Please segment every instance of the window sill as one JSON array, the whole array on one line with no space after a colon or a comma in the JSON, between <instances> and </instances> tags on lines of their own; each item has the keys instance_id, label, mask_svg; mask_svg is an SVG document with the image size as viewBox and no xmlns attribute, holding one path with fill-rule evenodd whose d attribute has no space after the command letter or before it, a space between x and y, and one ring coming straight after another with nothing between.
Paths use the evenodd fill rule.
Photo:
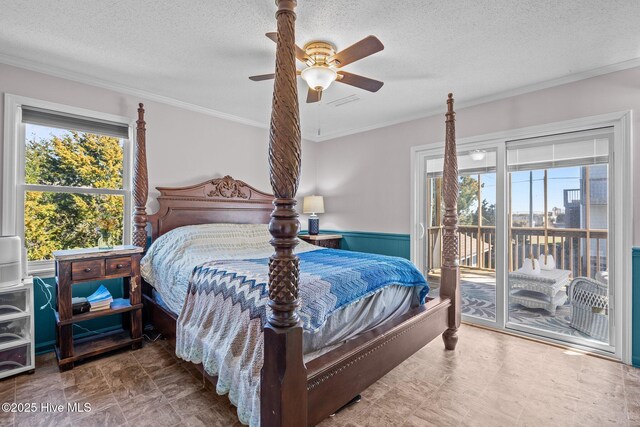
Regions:
<instances>
[{"instance_id":1,"label":"window sill","mask_svg":"<svg viewBox=\"0 0 640 427\"><path fill-rule=\"evenodd\" d=\"M50 260L43 260L41 261L32 261L28 262L28 274L31 276L35 276L43 278L55 277L55 272L54 261Z\"/></svg>"}]
</instances>

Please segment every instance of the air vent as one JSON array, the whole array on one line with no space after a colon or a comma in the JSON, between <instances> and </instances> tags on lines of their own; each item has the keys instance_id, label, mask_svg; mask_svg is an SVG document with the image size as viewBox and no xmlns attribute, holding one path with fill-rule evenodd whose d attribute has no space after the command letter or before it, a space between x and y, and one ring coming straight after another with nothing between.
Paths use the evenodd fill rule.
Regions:
<instances>
[{"instance_id":1,"label":"air vent","mask_svg":"<svg viewBox=\"0 0 640 427\"><path fill-rule=\"evenodd\" d=\"M341 98L327 103L327 105L331 105L332 106L337 107L350 103L360 100L361 98L354 94L346 97Z\"/></svg>"}]
</instances>

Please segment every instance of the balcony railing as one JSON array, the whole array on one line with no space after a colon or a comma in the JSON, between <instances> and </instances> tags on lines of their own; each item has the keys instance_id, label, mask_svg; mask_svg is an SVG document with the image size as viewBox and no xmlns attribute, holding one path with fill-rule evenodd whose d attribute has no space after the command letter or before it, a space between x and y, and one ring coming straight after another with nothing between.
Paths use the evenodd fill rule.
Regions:
<instances>
[{"instance_id":1,"label":"balcony railing","mask_svg":"<svg viewBox=\"0 0 640 427\"><path fill-rule=\"evenodd\" d=\"M491 226L463 226L458 226L459 252L459 265L464 266L482 269L495 270L495 250L496 240L495 227ZM442 233L441 234L442 227L430 227L427 234L428 256L428 266L438 267L441 265L442 243L441 239Z\"/></svg>"},{"instance_id":2,"label":"balcony railing","mask_svg":"<svg viewBox=\"0 0 640 427\"><path fill-rule=\"evenodd\" d=\"M513 227L508 230L510 243L508 263L509 271L517 270L531 254L537 259L542 254L552 254L556 262L556 268L572 271L574 277L585 276L593 278L598 271L606 271L608 263L608 234L606 230L558 228L545 228ZM459 245L459 265L467 267L488 270L495 270L496 242L495 226L486 226L460 225L458 229ZM431 269L441 266L442 242L442 227L430 227L427 234L428 264Z\"/></svg>"}]
</instances>

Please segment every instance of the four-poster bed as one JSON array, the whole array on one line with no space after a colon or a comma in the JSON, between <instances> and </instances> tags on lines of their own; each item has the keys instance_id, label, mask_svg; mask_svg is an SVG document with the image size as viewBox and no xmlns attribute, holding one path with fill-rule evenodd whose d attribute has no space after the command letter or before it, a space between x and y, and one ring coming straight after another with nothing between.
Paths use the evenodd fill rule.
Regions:
<instances>
[{"instance_id":1,"label":"four-poster bed","mask_svg":"<svg viewBox=\"0 0 640 427\"><path fill-rule=\"evenodd\" d=\"M344 343L305 363L303 359L303 331L299 315L299 283L301 274L299 257L294 254L299 226L295 197L300 176L301 152L294 44L295 0L277 0L278 39L269 149L270 177L273 195L261 192L243 182L227 176L190 187L159 188L159 211L147 217L146 206L148 191L147 167L145 152L145 125L143 104L138 110L136 153L134 168L134 199L135 205L133 239L135 245L147 248L147 223L150 223L153 240L181 226L218 223L245 224L268 224L275 252L268 262L268 320L263 326L264 351L260 383L260 424L266 426L292 426L315 425L347 403L362 391L436 337L442 335L446 349L455 349L460 318L460 304L456 205L458 190L453 101L451 93L447 99L445 157L443 190L445 207L443 241L443 261L440 297L432 299ZM156 329L170 339L176 336L176 316L152 298L149 285L145 284L145 302L147 319L153 323Z\"/></svg>"}]
</instances>

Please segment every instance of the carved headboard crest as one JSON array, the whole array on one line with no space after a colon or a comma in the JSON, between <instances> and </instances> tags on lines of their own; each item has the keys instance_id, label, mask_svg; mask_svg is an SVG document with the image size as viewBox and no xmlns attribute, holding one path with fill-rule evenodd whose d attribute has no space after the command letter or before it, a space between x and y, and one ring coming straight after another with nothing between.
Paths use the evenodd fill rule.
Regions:
<instances>
[{"instance_id":1,"label":"carved headboard crest","mask_svg":"<svg viewBox=\"0 0 640 427\"><path fill-rule=\"evenodd\" d=\"M212 180L213 189L207 193L207 197L239 198L249 199L251 194L251 189L242 181L234 179L228 175L222 178Z\"/></svg>"},{"instance_id":2,"label":"carved headboard crest","mask_svg":"<svg viewBox=\"0 0 640 427\"><path fill-rule=\"evenodd\" d=\"M174 199L178 198L183 199L187 198L192 200L197 199L208 201L220 200L227 201L254 201L261 200L270 203L273 199L273 195L261 191L247 184L243 181L234 179L233 177L227 175L222 178L213 179L194 185L183 187L157 187L161 199L165 199L170 198Z\"/></svg>"}]
</instances>

